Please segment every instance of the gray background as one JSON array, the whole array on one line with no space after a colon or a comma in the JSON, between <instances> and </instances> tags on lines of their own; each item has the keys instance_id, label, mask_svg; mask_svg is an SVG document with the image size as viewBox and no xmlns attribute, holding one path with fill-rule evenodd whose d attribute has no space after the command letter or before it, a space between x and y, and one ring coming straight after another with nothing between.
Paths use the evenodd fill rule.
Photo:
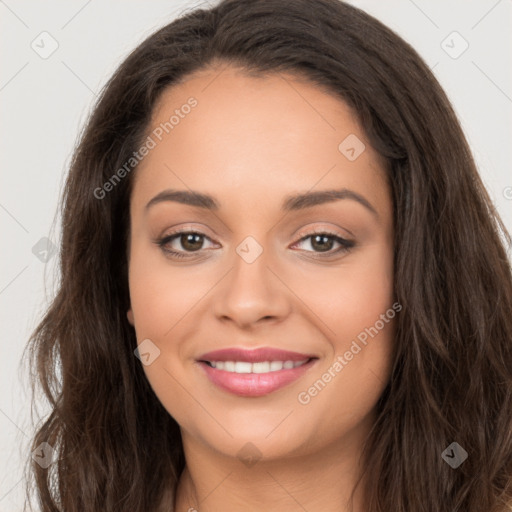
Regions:
<instances>
[{"instance_id":1,"label":"gray background","mask_svg":"<svg viewBox=\"0 0 512 512\"><path fill-rule=\"evenodd\" d=\"M0 512L21 510L23 501L22 465L32 433L28 381L19 364L22 351L54 290L57 257L53 257L45 264L31 250L45 236L58 245L59 221L51 231L64 177L78 133L100 88L128 52L151 33L182 13L206 2L196 1L72 1L0 0L0 27L2 70L0 77L1 147L0 225L2 245L0 277L0 324L2 328L0 350ZM353 0L354 4L380 19L417 49L436 75L453 103L491 196L508 229L512 231L512 175L510 171L512 136L511 0L448 1L404 0ZM58 43L57 51L44 60L31 46L39 47L41 52L51 48L51 37ZM45 30L52 36L39 36ZM40 414L48 412L41 405ZM467 43L469 47L459 56Z\"/></svg>"}]
</instances>

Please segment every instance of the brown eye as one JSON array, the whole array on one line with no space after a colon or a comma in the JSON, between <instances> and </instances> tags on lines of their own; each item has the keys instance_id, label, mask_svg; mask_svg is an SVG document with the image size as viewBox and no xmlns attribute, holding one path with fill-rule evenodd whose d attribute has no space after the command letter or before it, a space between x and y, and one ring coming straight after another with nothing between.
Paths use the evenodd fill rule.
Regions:
<instances>
[{"instance_id":1,"label":"brown eye","mask_svg":"<svg viewBox=\"0 0 512 512\"><path fill-rule=\"evenodd\" d=\"M317 249L321 252L325 252L331 250L335 242L334 238L327 235L315 235L311 237L311 245L316 251Z\"/></svg>"},{"instance_id":2,"label":"brown eye","mask_svg":"<svg viewBox=\"0 0 512 512\"><path fill-rule=\"evenodd\" d=\"M203 242L202 235L195 233L186 233L178 235L179 239L182 246L185 250L190 251L196 251L202 248Z\"/></svg>"},{"instance_id":3,"label":"brown eye","mask_svg":"<svg viewBox=\"0 0 512 512\"><path fill-rule=\"evenodd\" d=\"M185 258L189 256L187 253L192 253L197 252L203 249L204 240L209 238L203 233L191 231L181 231L164 237L156 241L156 242L165 253L177 258Z\"/></svg>"},{"instance_id":4,"label":"brown eye","mask_svg":"<svg viewBox=\"0 0 512 512\"><path fill-rule=\"evenodd\" d=\"M324 232L315 232L301 238L301 240L297 243L302 243L308 240L310 240L309 244L313 250L306 252L320 253L318 254L326 253L326 256L330 256L348 251L355 246L355 242L343 238L334 233ZM336 250L332 251L334 244L339 244L340 247Z\"/></svg>"}]
</instances>

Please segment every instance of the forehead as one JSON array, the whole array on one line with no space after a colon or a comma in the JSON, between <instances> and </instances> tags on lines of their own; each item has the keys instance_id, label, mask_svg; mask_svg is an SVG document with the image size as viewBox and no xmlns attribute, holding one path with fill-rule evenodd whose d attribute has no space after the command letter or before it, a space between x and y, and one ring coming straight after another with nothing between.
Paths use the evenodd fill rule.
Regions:
<instances>
[{"instance_id":1,"label":"forehead","mask_svg":"<svg viewBox=\"0 0 512 512\"><path fill-rule=\"evenodd\" d=\"M369 144L355 114L343 101L319 87L297 76L282 73L263 76L250 76L242 70L227 66L199 71L179 84L166 89L155 106L147 135L153 139L154 146L140 163L135 173L134 200L148 198L166 188L205 190L219 198L233 193L249 202L256 202L293 191L309 190L318 184L321 188L345 186L374 189L374 193L378 195L383 183L383 162ZM366 148L355 160L350 160L344 152L343 144L346 139Z\"/></svg>"}]
</instances>

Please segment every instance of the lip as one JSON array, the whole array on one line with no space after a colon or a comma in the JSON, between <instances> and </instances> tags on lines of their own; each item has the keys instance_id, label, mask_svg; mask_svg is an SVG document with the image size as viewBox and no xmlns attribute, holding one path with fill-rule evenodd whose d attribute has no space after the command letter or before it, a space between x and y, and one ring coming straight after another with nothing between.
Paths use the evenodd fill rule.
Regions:
<instances>
[{"instance_id":1,"label":"lip","mask_svg":"<svg viewBox=\"0 0 512 512\"><path fill-rule=\"evenodd\" d=\"M258 349L248 350L237 348L223 349L206 353L199 357L197 362L211 382L223 390L242 397L256 397L266 395L287 386L301 377L315 364L318 358L312 355L263 347ZM301 361L308 360L304 365L293 368L264 373L238 373L222 370L209 366L205 361L238 361L251 362L274 361Z\"/></svg>"},{"instance_id":2,"label":"lip","mask_svg":"<svg viewBox=\"0 0 512 512\"><path fill-rule=\"evenodd\" d=\"M275 361L300 361L317 357L313 354L306 354L265 347L249 350L241 348L231 348L221 349L209 352L202 355L196 360L201 361L235 361L252 362Z\"/></svg>"}]
</instances>

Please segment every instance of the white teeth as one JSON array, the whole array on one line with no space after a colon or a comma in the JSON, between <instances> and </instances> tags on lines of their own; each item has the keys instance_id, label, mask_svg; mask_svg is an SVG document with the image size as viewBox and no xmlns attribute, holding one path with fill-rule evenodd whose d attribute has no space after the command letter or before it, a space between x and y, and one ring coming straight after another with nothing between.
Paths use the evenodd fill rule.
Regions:
<instances>
[{"instance_id":1,"label":"white teeth","mask_svg":"<svg viewBox=\"0 0 512 512\"><path fill-rule=\"evenodd\" d=\"M232 361L228 361L224 362L224 369L227 371L234 372L235 370L235 363Z\"/></svg>"},{"instance_id":2,"label":"white teeth","mask_svg":"<svg viewBox=\"0 0 512 512\"><path fill-rule=\"evenodd\" d=\"M233 361L216 361L209 362L211 366L217 369L237 373L265 373L277 371L284 369L291 369L302 365L306 363L308 359L301 361L269 361L250 363L251 362Z\"/></svg>"},{"instance_id":3,"label":"white teeth","mask_svg":"<svg viewBox=\"0 0 512 512\"><path fill-rule=\"evenodd\" d=\"M251 373L252 365L251 363L247 362L238 362L238 360L235 364L234 372L239 373Z\"/></svg>"},{"instance_id":4,"label":"white teeth","mask_svg":"<svg viewBox=\"0 0 512 512\"><path fill-rule=\"evenodd\" d=\"M282 369L283 367L283 362L277 361L271 361L269 371L277 371Z\"/></svg>"},{"instance_id":5,"label":"white teeth","mask_svg":"<svg viewBox=\"0 0 512 512\"><path fill-rule=\"evenodd\" d=\"M270 371L270 362L258 362L252 364L252 373L266 373Z\"/></svg>"}]
</instances>

